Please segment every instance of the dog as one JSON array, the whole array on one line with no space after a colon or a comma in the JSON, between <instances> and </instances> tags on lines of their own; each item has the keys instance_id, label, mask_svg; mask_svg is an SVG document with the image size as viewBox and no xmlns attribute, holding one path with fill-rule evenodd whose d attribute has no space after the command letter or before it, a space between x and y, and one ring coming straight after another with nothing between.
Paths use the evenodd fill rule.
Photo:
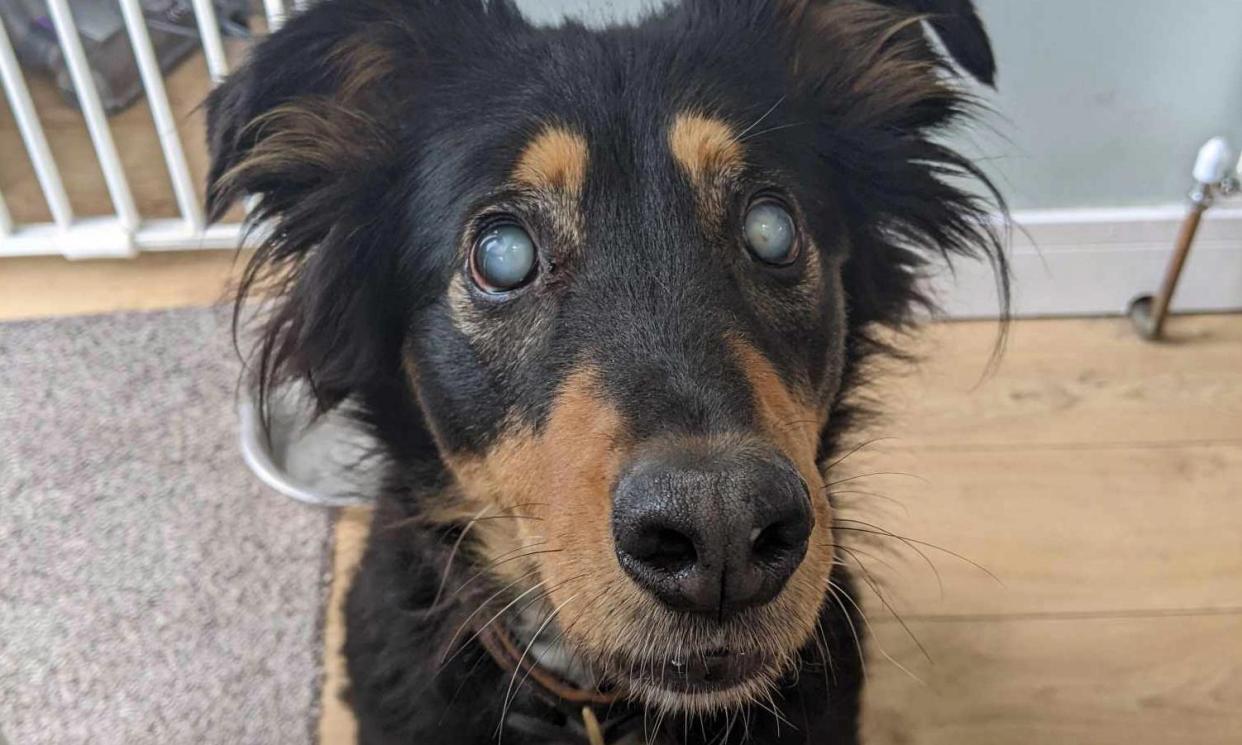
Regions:
<instances>
[{"instance_id":1,"label":"dog","mask_svg":"<svg viewBox=\"0 0 1242 745\"><path fill-rule=\"evenodd\" d=\"M375 434L384 466L369 542L346 601L348 692L363 744L856 744L864 639L835 500L826 473L858 419L868 360L893 352L886 330L907 328L927 303L918 281L929 264L959 256L987 257L1006 276L994 215L1004 202L976 165L938 138L976 106L971 81L992 85L996 64L983 26L970 0L683 0L630 25L535 27L507 0L325 0L268 37L208 99L209 209L214 219L245 196L261 238L241 282L238 303L260 294L268 306L252 363L259 396L294 380L309 385L320 412L344 406Z\"/></svg>"}]
</instances>

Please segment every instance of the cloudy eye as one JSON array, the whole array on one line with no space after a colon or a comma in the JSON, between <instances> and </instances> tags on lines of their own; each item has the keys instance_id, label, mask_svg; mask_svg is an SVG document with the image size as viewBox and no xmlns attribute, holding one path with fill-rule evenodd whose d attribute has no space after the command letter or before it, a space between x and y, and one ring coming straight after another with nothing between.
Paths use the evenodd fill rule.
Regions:
<instances>
[{"instance_id":1,"label":"cloudy eye","mask_svg":"<svg viewBox=\"0 0 1242 745\"><path fill-rule=\"evenodd\" d=\"M746 216L744 226L744 235L748 248L755 257L768 264L780 266L789 264L797 257L798 251L796 230L794 221L788 210L774 201L760 201L751 206Z\"/></svg>"},{"instance_id":2,"label":"cloudy eye","mask_svg":"<svg viewBox=\"0 0 1242 745\"><path fill-rule=\"evenodd\" d=\"M486 291L496 293L504 292L518 288L533 278L537 258L535 244L528 233L517 225L503 224L488 229L476 240L472 261L472 273L477 284Z\"/></svg>"}]
</instances>

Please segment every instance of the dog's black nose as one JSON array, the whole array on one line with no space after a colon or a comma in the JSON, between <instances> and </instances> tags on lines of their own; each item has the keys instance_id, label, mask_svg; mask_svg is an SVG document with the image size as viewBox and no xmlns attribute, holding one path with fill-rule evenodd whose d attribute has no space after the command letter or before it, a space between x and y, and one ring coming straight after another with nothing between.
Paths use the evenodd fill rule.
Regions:
<instances>
[{"instance_id":1,"label":"dog's black nose","mask_svg":"<svg viewBox=\"0 0 1242 745\"><path fill-rule=\"evenodd\" d=\"M634 463L623 475L615 488L612 523L617 557L627 574L671 609L720 617L769 602L776 596L803 560L814 521L807 487L792 464L779 455L754 452L699 452L688 450L667 450Z\"/></svg>"}]
</instances>

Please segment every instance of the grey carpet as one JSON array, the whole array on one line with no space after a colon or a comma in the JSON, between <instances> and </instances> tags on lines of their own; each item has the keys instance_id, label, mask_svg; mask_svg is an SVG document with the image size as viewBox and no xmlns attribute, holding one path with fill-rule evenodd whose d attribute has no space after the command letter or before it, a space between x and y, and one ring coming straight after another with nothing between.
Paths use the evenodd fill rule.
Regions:
<instances>
[{"instance_id":1,"label":"grey carpet","mask_svg":"<svg viewBox=\"0 0 1242 745\"><path fill-rule=\"evenodd\" d=\"M193 310L0 324L0 740L13 745L240 743L312 743L320 688L320 623L326 595L330 536L329 513L295 503L259 485L237 454L234 406L237 372L226 320L220 311Z\"/></svg>"}]
</instances>

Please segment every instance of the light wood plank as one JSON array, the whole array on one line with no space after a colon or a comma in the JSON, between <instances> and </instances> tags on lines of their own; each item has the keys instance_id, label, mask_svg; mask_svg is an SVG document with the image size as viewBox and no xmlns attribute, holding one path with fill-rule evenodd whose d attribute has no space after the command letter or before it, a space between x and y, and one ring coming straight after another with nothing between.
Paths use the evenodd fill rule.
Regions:
<instances>
[{"instance_id":1,"label":"light wood plank","mask_svg":"<svg viewBox=\"0 0 1242 745\"><path fill-rule=\"evenodd\" d=\"M877 643L923 681L917 682L873 651L864 718L867 745L1167 745L1174 742L1201 745L1235 745L1242 741L1242 615L1208 617L947 623L914 623L910 626L935 661L929 664L898 626L883 623L877 626Z\"/></svg>"},{"instance_id":2,"label":"light wood plank","mask_svg":"<svg viewBox=\"0 0 1242 745\"><path fill-rule=\"evenodd\" d=\"M234 252L204 251L170 254L144 254L132 260L103 260L72 262L58 257L10 258L0 260L0 321L39 317L208 305L228 298L230 285L234 282L247 257Z\"/></svg>"},{"instance_id":3,"label":"light wood plank","mask_svg":"<svg viewBox=\"0 0 1242 745\"><path fill-rule=\"evenodd\" d=\"M1012 324L1009 342L994 374L984 377L994 348L996 324L984 322L943 323L929 326L921 337L903 345L920 353L924 361L915 369L887 365L897 376L880 380L875 392L889 418L874 428L875 434L898 438L895 444L923 448L999 447L1008 448L1077 444L1169 443L1223 439L1242 440L1242 315L1178 317L1169 324L1169 341L1155 344L1139 340L1125 319L1023 321Z\"/></svg>"},{"instance_id":4,"label":"light wood plank","mask_svg":"<svg viewBox=\"0 0 1242 745\"><path fill-rule=\"evenodd\" d=\"M350 745L356 741L357 726L351 711L339 696L347 684L347 675L341 650L345 638L344 615L344 603L349 584L364 549L370 520L370 511L361 507L342 510L337 522L333 562L333 586L326 611L325 630L324 673L318 741L320 745Z\"/></svg>"},{"instance_id":5,"label":"light wood plank","mask_svg":"<svg viewBox=\"0 0 1242 745\"><path fill-rule=\"evenodd\" d=\"M854 473L895 472L842 482L842 516L872 524L841 522L839 527L861 531L877 527L958 553L992 571L999 582L963 560L926 545L907 546L897 539L850 530L840 533L847 546L866 540L857 558L873 573L899 612L936 615L1009 614L1242 607L1242 445L1196 445L1183 447L997 451L909 451L870 455L851 467ZM933 563L943 583L943 597L935 574L913 549L918 548Z\"/></svg>"}]
</instances>

